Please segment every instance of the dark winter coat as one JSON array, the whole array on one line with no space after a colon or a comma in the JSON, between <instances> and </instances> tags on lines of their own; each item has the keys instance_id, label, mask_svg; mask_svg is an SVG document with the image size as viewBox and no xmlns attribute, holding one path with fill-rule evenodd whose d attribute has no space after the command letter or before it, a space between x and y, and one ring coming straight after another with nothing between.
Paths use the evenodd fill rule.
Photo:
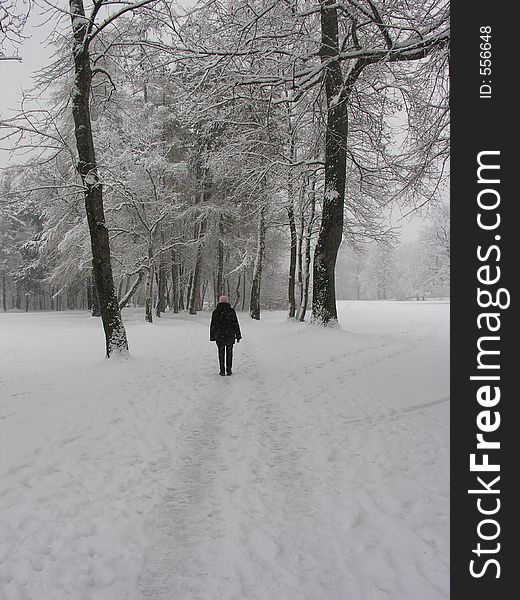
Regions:
<instances>
[{"instance_id":1,"label":"dark winter coat","mask_svg":"<svg viewBox=\"0 0 520 600\"><path fill-rule=\"evenodd\" d=\"M210 341L216 341L218 345L230 345L234 344L235 340L240 340L242 336L236 313L229 303L219 303L212 314L210 329Z\"/></svg>"}]
</instances>

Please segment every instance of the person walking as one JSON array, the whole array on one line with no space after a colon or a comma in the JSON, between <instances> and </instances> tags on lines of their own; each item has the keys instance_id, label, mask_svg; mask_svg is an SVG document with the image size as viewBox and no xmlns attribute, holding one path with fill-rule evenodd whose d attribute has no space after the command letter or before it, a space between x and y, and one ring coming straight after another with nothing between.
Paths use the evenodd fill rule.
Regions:
<instances>
[{"instance_id":1,"label":"person walking","mask_svg":"<svg viewBox=\"0 0 520 600\"><path fill-rule=\"evenodd\" d=\"M227 296L223 295L219 297L217 307L213 310L210 326L210 341L215 341L217 345L220 369L220 376L232 375L233 346L236 340L238 344L242 338L238 319L235 310L230 304Z\"/></svg>"}]
</instances>

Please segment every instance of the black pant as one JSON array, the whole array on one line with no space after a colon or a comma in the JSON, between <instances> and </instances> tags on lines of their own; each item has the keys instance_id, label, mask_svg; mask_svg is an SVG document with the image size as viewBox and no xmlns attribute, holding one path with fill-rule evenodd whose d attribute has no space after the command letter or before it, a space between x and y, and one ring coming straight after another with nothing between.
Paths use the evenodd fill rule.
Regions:
<instances>
[{"instance_id":1,"label":"black pant","mask_svg":"<svg viewBox=\"0 0 520 600\"><path fill-rule=\"evenodd\" d=\"M217 342L220 368L221 373L227 372L229 375L232 371L233 347L233 344L225 345Z\"/></svg>"}]
</instances>

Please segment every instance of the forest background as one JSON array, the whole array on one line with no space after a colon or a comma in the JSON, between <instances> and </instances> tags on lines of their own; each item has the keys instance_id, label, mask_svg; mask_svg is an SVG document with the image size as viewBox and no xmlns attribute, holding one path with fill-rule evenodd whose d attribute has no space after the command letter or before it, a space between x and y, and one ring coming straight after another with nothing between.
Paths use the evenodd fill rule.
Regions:
<instances>
[{"instance_id":1,"label":"forest background","mask_svg":"<svg viewBox=\"0 0 520 600\"><path fill-rule=\"evenodd\" d=\"M62 3L3 0L2 9L2 94L1 120L4 168L0 177L0 270L3 310L89 310L114 324L103 312L142 305L147 322L167 311L192 313L213 307L221 292L230 295L232 305L260 319L261 309L287 309L289 318L334 324L335 299L423 299L449 296L449 126L448 87L449 3L439 0L423 3L355 1L251 1L175 3L165 1ZM5 108L16 104L9 78L17 71L25 78L38 66L14 114ZM110 246L111 289L105 269L106 253L96 259L95 226L101 224ZM81 140L81 117L89 117L95 157ZM117 327L108 326L107 353L119 344ZM398 227L412 218L414 234L403 241ZM89 206L100 206L103 212L89 218ZM90 74L83 90L81 79L87 66ZM25 64L12 59L27 53Z\"/></svg>"}]
</instances>

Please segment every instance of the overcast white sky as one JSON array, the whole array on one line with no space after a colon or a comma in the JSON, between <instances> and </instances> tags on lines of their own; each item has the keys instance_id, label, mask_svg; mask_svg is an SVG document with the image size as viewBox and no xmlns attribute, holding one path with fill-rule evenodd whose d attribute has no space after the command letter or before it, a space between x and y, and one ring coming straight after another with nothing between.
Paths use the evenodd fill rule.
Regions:
<instances>
[{"instance_id":1,"label":"overcast white sky","mask_svg":"<svg viewBox=\"0 0 520 600\"><path fill-rule=\"evenodd\" d=\"M26 32L29 37L18 51L23 62L13 61L0 61L0 119L7 119L16 112L20 102L22 91L31 89L33 85L32 75L49 61L53 49L46 47L44 42L50 30L50 24L42 25L44 18L38 10L31 17ZM393 213L393 225L401 227L401 235L402 241L410 241L416 238L418 232L424 222L422 218L415 216L406 220L396 221L401 216L397 208ZM10 156L8 152L0 149L0 168L7 166L10 162Z\"/></svg>"},{"instance_id":2,"label":"overcast white sky","mask_svg":"<svg viewBox=\"0 0 520 600\"><path fill-rule=\"evenodd\" d=\"M22 58L22 62L16 61L0 61L0 119L7 119L15 114L19 108L23 90L30 90L33 86L32 75L49 61L53 49L44 46L44 42L50 30L50 24L44 25L45 18L36 6L31 16L25 32L28 38L19 49L17 53ZM0 149L0 167L9 164L9 153Z\"/></svg>"}]
</instances>

